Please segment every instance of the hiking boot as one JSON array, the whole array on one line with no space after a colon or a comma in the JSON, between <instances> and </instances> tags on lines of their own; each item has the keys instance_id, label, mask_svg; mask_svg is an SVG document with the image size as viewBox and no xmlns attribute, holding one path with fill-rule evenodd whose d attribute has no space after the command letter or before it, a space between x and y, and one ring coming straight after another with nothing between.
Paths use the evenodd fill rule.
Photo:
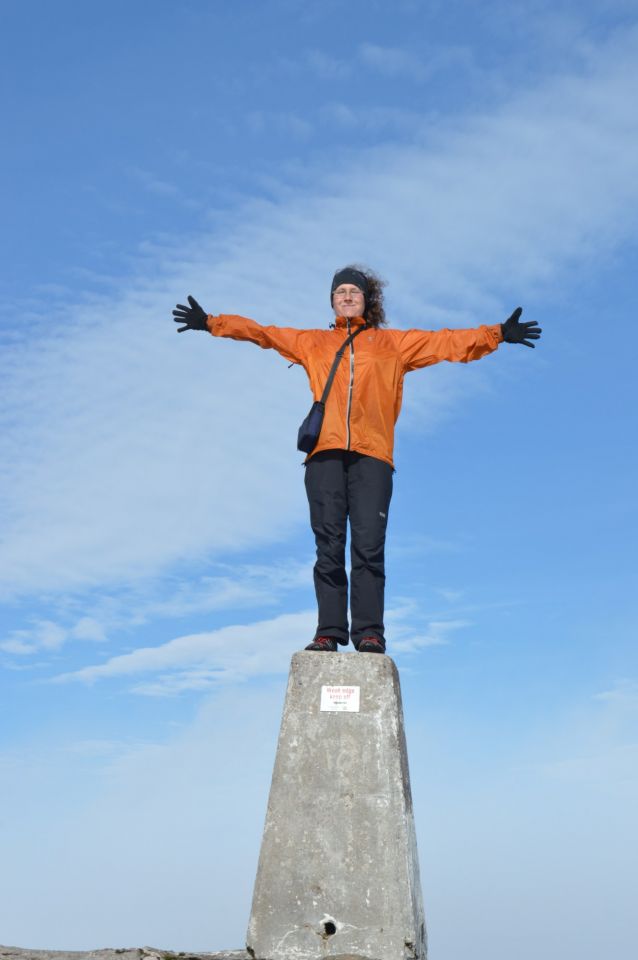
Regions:
<instances>
[{"instance_id":1,"label":"hiking boot","mask_svg":"<svg viewBox=\"0 0 638 960\"><path fill-rule=\"evenodd\" d=\"M337 652L337 640L334 638L321 636L314 639L310 644L305 647L306 651Z\"/></svg>"},{"instance_id":2,"label":"hiking boot","mask_svg":"<svg viewBox=\"0 0 638 960\"><path fill-rule=\"evenodd\" d=\"M383 642L376 637L372 636L368 636L361 639L357 647L358 652L365 653L376 653L385 654L385 646Z\"/></svg>"}]
</instances>

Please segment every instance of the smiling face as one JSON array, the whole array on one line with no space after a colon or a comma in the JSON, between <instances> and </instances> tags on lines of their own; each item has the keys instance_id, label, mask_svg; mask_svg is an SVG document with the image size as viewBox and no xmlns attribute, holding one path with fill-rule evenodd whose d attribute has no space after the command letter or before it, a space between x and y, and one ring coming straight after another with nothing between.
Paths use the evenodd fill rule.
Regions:
<instances>
[{"instance_id":1,"label":"smiling face","mask_svg":"<svg viewBox=\"0 0 638 960\"><path fill-rule=\"evenodd\" d=\"M335 290L332 298L333 308L336 315L347 318L362 317L365 309L365 298L363 293L360 288L353 284L344 283L338 286Z\"/></svg>"}]
</instances>

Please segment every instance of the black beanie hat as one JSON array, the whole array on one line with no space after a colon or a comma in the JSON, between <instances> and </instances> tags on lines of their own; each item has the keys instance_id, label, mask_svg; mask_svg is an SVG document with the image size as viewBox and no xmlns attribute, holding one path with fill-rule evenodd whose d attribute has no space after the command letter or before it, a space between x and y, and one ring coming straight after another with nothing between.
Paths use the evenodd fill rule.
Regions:
<instances>
[{"instance_id":1,"label":"black beanie hat","mask_svg":"<svg viewBox=\"0 0 638 960\"><path fill-rule=\"evenodd\" d=\"M340 285L345 283L355 285L363 292L364 296L367 301L369 290L369 284L367 278L361 271L353 268L347 267L335 273L332 281L330 297L332 304L332 297L335 291Z\"/></svg>"}]
</instances>

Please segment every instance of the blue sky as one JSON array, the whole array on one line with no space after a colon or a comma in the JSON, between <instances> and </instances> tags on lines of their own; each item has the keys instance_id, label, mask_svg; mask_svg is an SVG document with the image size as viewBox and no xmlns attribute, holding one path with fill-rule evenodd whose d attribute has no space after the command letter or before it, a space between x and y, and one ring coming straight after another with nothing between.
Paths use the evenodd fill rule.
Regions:
<instances>
[{"instance_id":1,"label":"blue sky","mask_svg":"<svg viewBox=\"0 0 638 960\"><path fill-rule=\"evenodd\" d=\"M501 322L519 304L545 331L536 351L506 345L477 364L433 367L408 376L396 447L396 475L388 538L388 649L401 670L430 951L440 960L471 954L478 960L633 957L638 735L634 332L638 235L638 17L634 3L298 2L6 2L2 4L3 267L0 283L0 506L0 850L0 943L77 950L148 943L181 950L236 948L243 945L289 659L314 631L313 552L295 436L309 402L304 372L253 346L174 332L170 310L192 292L210 312L242 313L265 323L326 327L329 284L334 268L355 259L385 276L392 325L433 328Z\"/></svg>"}]
</instances>

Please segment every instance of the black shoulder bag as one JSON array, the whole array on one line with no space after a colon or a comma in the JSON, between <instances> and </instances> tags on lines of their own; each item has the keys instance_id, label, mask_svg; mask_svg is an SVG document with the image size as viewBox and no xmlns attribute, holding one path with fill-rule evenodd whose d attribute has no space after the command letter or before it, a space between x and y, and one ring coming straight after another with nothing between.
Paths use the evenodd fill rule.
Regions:
<instances>
[{"instance_id":1,"label":"black shoulder bag","mask_svg":"<svg viewBox=\"0 0 638 960\"><path fill-rule=\"evenodd\" d=\"M339 364L346 349L358 334L369 328L369 324L364 324L347 338L337 352L320 400L314 402L308 414L300 426L298 433L297 448L301 451L310 454L314 449L318 441L322 427L325 411L325 405Z\"/></svg>"}]
</instances>

